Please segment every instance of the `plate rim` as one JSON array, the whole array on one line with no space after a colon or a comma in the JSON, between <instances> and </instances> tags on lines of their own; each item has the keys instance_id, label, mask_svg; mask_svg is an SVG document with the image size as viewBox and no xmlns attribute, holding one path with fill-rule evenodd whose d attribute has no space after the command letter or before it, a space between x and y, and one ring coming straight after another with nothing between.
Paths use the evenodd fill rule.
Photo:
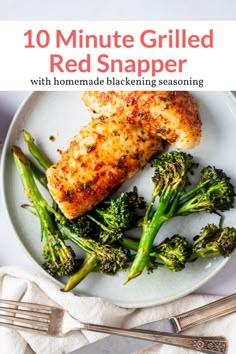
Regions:
<instances>
[{"instance_id":1,"label":"plate rim","mask_svg":"<svg viewBox=\"0 0 236 354\"><path fill-rule=\"evenodd\" d=\"M10 228L13 233L15 238L28 258L37 269L55 284L62 286L65 285L59 280L54 278L48 274L31 254L28 250L24 245L19 236L16 229L13 224L7 205L5 189L5 183L4 174L6 161L7 151L9 147L9 141L14 127L19 115L24 107L32 97L41 94L45 93L45 91L32 91L26 96L19 106L15 113L7 132L3 145L1 154L0 173L0 183L1 197L4 214L8 220L8 224ZM230 257L222 259L221 263L210 274L195 285L185 291L183 291L178 295L169 296L169 298L158 301L150 301L147 303L139 303L134 305L133 303L115 301L104 299L103 300L124 308L142 308L161 305L167 303L177 300L190 294L201 287L205 284L224 268L230 259ZM216 91L220 92L230 99L236 106L236 98L231 91ZM93 297L95 296L83 293L76 289L71 292L77 296Z\"/></svg>"}]
</instances>

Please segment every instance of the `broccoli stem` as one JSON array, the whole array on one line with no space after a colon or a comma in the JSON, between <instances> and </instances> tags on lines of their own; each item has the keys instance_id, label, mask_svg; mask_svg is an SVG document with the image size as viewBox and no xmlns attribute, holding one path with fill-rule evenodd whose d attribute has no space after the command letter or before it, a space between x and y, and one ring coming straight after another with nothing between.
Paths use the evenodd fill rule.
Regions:
<instances>
[{"instance_id":1,"label":"broccoli stem","mask_svg":"<svg viewBox=\"0 0 236 354\"><path fill-rule=\"evenodd\" d=\"M182 216L187 215L194 212L201 211L205 211L205 207L204 202L200 204L200 200L201 196L199 198L199 195L195 195L197 196L193 196L190 200L186 200L183 204L180 204L180 206L176 212L176 216ZM206 205L207 207L207 203L206 201Z\"/></svg>"},{"instance_id":2,"label":"broccoli stem","mask_svg":"<svg viewBox=\"0 0 236 354\"><path fill-rule=\"evenodd\" d=\"M105 225L100 222L95 218L91 215L89 214L87 214L87 217L92 221L98 225L101 229L105 231L109 231L109 228L105 226ZM98 213L97 209L96 212Z\"/></svg>"},{"instance_id":3,"label":"broccoli stem","mask_svg":"<svg viewBox=\"0 0 236 354\"><path fill-rule=\"evenodd\" d=\"M45 171L46 170L52 165L51 161L47 158L37 146L34 141L34 139L29 132L28 132L24 130L23 132L25 141L27 143L28 149L33 157L35 158L42 167Z\"/></svg>"},{"instance_id":4,"label":"broccoli stem","mask_svg":"<svg viewBox=\"0 0 236 354\"><path fill-rule=\"evenodd\" d=\"M64 237L68 239L78 246L81 249L86 252L93 252L94 248L96 248L96 247L97 242L91 239L87 239L79 236L68 227L64 225L60 224L58 224L58 227Z\"/></svg>"},{"instance_id":5,"label":"broccoli stem","mask_svg":"<svg viewBox=\"0 0 236 354\"><path fill-rule=\"evenodd\" d=\"M158 195L158 191L157 188L155 188L152 194L151 199L147 206L145 214L143 219L143 223L144 225L147 224L150 218L155 201Z\"/></svg>"},{"instance_id":6,"label":"broccoli stem","mask_svg":"<svg viewBox=\"0 0 236 354\"><path fill-rule=\"evenodd\" d=\"M45 200L45 204L47 208L47 210L53 214L56 220L57 221L62 225L66 224L67 222L67 220L65 216L55 210L54 207L50 206Z\"/></svg>"},{"instance_id":7,"label":"broccoli stem","mask_svg":"<svg viewBox=\"0 0 236 354\"><path fill-rule=\"evenodd\" d=\"M32 201L37 213L40 218L42 224L46 227L47 225L54 230L55 226L49 214L48 213L45 201L38 189L35 183L31 169L31 165L28 159L24 155L19 147L15 146L13 148L13 155L15 163L23 185L24 191L29 200Z\"/></svg>"},{"instance_id":8,"label":"broccoli stem","mask_svg":"<svg viewBox=\"0 0 236 354\"><path fill-rule=\"evenodd\" d=\"M197 259L198 258L208 258L212 257L219 256L219 250L215 248L215 246L210 247L209 245L206 249L201 248L201 249L194 251L193 251L188 259L188 262L191 262Z\"/></svg>"},{"instance_id":9,"label":"broccoli stem","mask_svg":"<svg viewBox=\"0 0 236 354\"><path fill-rule=\"evenodd\" d=\"M137 251L139 242L137 242L139 241L132 238L126 237L122 238L124 239L119 240L119 243L125 248L135 251Z\"/></svg>"},{"instance_id":10,"label":"broccoli stem","mask_svg":"<svg viewBox=\"0 0 236 354\"><path fill-rule=\"evenodd\" d=\"M66 292L70 291L71 290L76 286L83 280L84 280L89 273L94 271L95 270L96 270L98 264L97 257L95 254L86 254L85 258L82 265L79 270L70 277L67 283L61 291Z\"/></svg>"},{"instance_id":11,"label":"broccoli stem","mask_svg":"<svg viewBox=\"0 0 236 354\"><path fill-rule=\"evenodd\" d=\"M168 220L168 217L164 214L166 210L166 204L160 201L158 208L154 214L151 221L144 224L142 233L137 252L135 258L133 262L127 278L126 279L124 284L128 283L132 279L140 275L145 267L148 261L150 252L155 238L159 230L164 222Z\"/></svg>"},{"instance_id":12,"label":"broccoli stem","mask_svg":"<svg viewBox=\"0 0 236 354\"><path fill-rule=\"evenodd\" d=\"M22 204L21 207L26 210L28 210L32 214L36 216L38 216L34 206L27 204Z\"/></svg>"},{"instance_id":13,"label":"broccoli stem","mask_svg":"<svg viewBox=\"0 0 236 354\"><path fill-rule=\"evenodd\" d=\"M25 141L27 143L28 149L31 154L37 161L42 168L43 168L45 172L52 164L51 162L46 156L38 147L35 143L34 139L29 132L28 132L24 130L23 132ZM49 193L46 175L31 161L30 160L31 169L36 179L40 182L42 186L46 188ZM53 207L56 207L56 203L54 199L52 197L53 201Z\"/></svg>"},{"instance_id":14,"label":"broccoli stem","mask_svg":"<svg viewBox=\"0 0 236 354\"><path fill-rule=\"evenodd\" d=\"M47 179L45 173L40 170L31 160L29 160L30 162L30 167L32 172L34 176L40 183L44 188L48 189L47 184Z\"/></svg>"},{"instance_id":15,"label":"broccoli stem","mask_svg":"<svg viewBox=\"0 0 236 354\"><path fill-rule=\"evenodd\" d=\"M17 169L21 179L23 185L24 191L29 200L32 201L38 215L41 214L42 223L46 226L48 221L50 225L54 224L51 217L47 211L53 213L56 219L60 220L61 223L65 223L66 219L64 216L57 212L54 208L50 206L42 196L34 180L32 168L32 164L25 156L22 152L20 148L14 145L13 150L13 155ZM46 177L39 169L36 173L38 177ZM35 165L35 172L37 168ZM54 227L56 230L55 226Z\"/></svg>"},{"instance_id":16,"label":"broccoli stem","mask_svg":"<svg viewBox=\"0 0 236 354\"><path fill-rule=\"evenodd\" d=\"M209 182L208 180L199 184L195 187L190 190L189 191L182 194L179 199L179 204L183 204L184 203L197 192L207 185Z\"/></svg>"},{"instance_id":17,"label":"broccoli stem","mask_svg":"<svg viewBox=\"0 0 236 354\"><path fill-rule=\"evenodd\" d=\"M51 235L56 235L58 232L57 228L49 213L48 212L46 204L44 199L38 189L34 180L33 175L31 169L31 165L28 159L24 155L19 147L15 146L13 148L13 155L15 163L23 185L24 191L29 200L32 202L36 212L40 220L43 235L44 236L46 243Z\"/></svg>"}]
</instances>

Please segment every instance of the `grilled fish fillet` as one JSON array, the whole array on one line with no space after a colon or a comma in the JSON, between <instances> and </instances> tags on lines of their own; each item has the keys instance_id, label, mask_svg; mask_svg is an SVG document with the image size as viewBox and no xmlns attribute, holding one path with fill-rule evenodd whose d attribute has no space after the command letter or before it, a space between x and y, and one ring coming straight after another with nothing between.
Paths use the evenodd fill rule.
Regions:
<instances>
[{"instance_id":1,"label":"grilled fish fillet","mask_svg":"<svg viewBox=\"0 0 236 354\"><path fill-rule=\"evenodd\" d=\"M83 214L91 209L119 187L122 182L131 177L138 171L143 168L152 157L163 150L162 140L158 136L144 130L139 126L129 124L126 119L120 121L111 116L109 118L101 117L94 119L88 124L82 128L78 134L72 140L68 149L62 154L61 159L47 170L48 187L52 196L58 204L64 215L69 219L75 218Z\"/></svg>"},{"instance_id":2,"label":"grilled fish fillet","mask_svg":"<svg viewBox=\"0 0 236 354\"><path fill-rule=\"evenodd\" d=\"M119 120L124 119L130 123L141 126L146 130L154 134L158 134L162 138L172 144L178 149L187 149L192 148L199 144L201 133L201 122L199 118L198 107L190 93L185 91L108 91L104 92L98 91L84 91L82 95L83 102L94 112L107 116L113 114L115 119Z\"/></svg>"}]
</instances>

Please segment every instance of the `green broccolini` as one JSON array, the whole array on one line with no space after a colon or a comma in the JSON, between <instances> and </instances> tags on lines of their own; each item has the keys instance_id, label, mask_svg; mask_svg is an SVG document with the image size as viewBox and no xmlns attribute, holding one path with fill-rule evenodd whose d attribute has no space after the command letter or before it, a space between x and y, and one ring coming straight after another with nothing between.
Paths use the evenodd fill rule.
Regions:
<instances>
[{"instance_id":1,"label":"green broccolini","mask_svg":"<svg viewBox=\"0 0 236 354\"><path fill-rule=\"evenodd\" d=\"M72 221L68 219L66 225L77 234L77 236L85 238L97 237L98 233L98 229L96 224L92 221L91 221L87 215L83 215Z\"/></svg>"},{"instance_id":2,"label":"green broccolini","mask_svg":"<svg viewBox=\"0 0 236 354\"><path fill-rule=\"evenodd\" d=\"M191 254L189 258L189 262L195 260L198 258L203 258L212 257L220 255L224 257L228 256L232 253L236 246L236 229L232 227L219 228L213 224L210 224L203 228L200 235L195 237L193 243L191 247Z\"/></svg>"},{"instance_id":3,"label":"green broccolini","mask_svg":"<svg viewBox=\"0 0 236 354\"><path fill-rule=\"evenodd\" d=\"M131 257L129 250L122 247L114 247L110 245L105 245L100 242L88 237L89 238L82 237L80 236L86 234L82 231L87 227L86 219L84 217L81 223L79 223L80 231L76 231L74 227L71 227L72 223L70 220L68 224L65 223L56 210L53 211L60 234L63 240L69 240L86 253L85 259L77 270L68 281L63 291L68 291L72 289L82 281L91 272L97 271L112 275L116 273L119 270L126 269L130 263ZM27 210L37 216L37 214L34 206L28 205L21 205ZM129 239L127 239L128 244L129 246ZM49 210L53 210L50 206ZM50 264L46 267L49 268Z\"/></svg>"},{"instance_id":4,"label":"green broccolini","mask_svg":"<svg viewBox=\"0 0 236 354\"><path fill-rule=\"evenodd\" d=\"M150 257L149 259L154 269L159 267L163 267L169 269L170 271L177 272L183 270L188 259L190 249L188 242L185 238L181 236L176 234L171 237L172 238L167 238L162 242L156 246L153 247L150 253ZM150 271L149 263L147 266Z\"/></svg>"},{"instance_id":5,"label":"green broccolini","mask_svg":"<svg viewBox=\"0 0 236 354\"><path fill-rule=\"evenodd\" d=\"M208 166L202 169L200 181L196 187L187 192L181 196L176 214L177 215L186 215L197 212L205 211L210 213L220 211L226 211L234 206L234 198L235 194L234 187L230 182L230 178L220 169L210 166Z\"/></svg>"},{"instance_id":6,"label":"green broccolini","mask_svg":"<svg viewBox=\"0 0 236 354\"><path fill-rule=\"evenodd\" d=\"M13 148L13 155L16 166L22 182L25 193L28 198L33 204L36 213L39 218L41 227L41 231L44 242L43 256L44 260L44 267L51 275L60 277L72 274L76 269L76 258L74 252L71 247L65 244L52 216L47 209L47 204L39 191L35 182L33 176L30 166L30 163L19 147L15 146Z\"/></svg>"},{"instance_id":7,"label":"green broccolini","mask_svg":"<svg viewBox=\"0 0 236 354\"><path fill-rule=\"evenodd\" d=\"M139 196L136 186L135 188L134 186L133 191L127 192L122 192L117 198L113 199L108 199L98 205L91 214L87 214L88 219L89 218L99 226L101 230L100 233L100 240L104 243L112 243L121 240L124 236L124 232L136 226L140 216L138 211L145 208L146 204L143 197Z\"/></svg>"},{"instance_id":8,"label":"green broccolini","mask_svg":"<svg viewBox=\"0 0 236 354\"><path fill-rule=\"evenodd\" d=\"M143 221L142 229L142 233L137 252L135 258L125 282L126 283L130 280L140 275L147 264L152 245L157 234L160 228L163 224L165 222L175 215L176 208L178 204L180 196L184 189L189 183L189 179L188 175L198 166L193 160L192 156L183 152L172 151L167 153L163 154L152 163L155 170L155 173L153 179L154 187L150 201L146 209ZM159 202L156 210L153 210L155 201L159 195Z\"/></svg>"},{"instance_id":9,"label":"green broccolini","mask_svg":"<svg viewBox=\"0 0 236 354\"><path fill-rule=\"evenodd\" d=\"M50 160L44 155L35 143L34 139L30 133L28 131L24 130L23 133L25 142L27 143L28 149L31 154L37 161L43 169L43 170L47 170L51 165L52 164Z\"/></svg>"},{"instance_id":10,"label":"green broccolini","mask_svg":"<svg viewBox=\"0 0 236 354\"><path fill-rule=\"evenodd\" d=\"M70 275L75 272L77 267L76 256L73 250L70 246L66 245L64 241L57 235L51 235L46 238L44 233L45 244L43 250L43 256L44 260L43 267L47 272L53 276L61 277Z\"/></svg>"},{"instance_id":11,"label":"green broccolini","mask_svg":"<svg viewBox=\"0 0 236 354\"><path fill-rule=\"evenodd\" d=\"M80 237L68 227L59 225L60 230L64 237L70 240L84 251L86 252L86 256L83 263L79 269L70 278L65 286L62 290L65 291L70 291L77 285L91 272L97 270L104 273L109 274L115 274L119 270L125 269L129 266L130 262L130 253L120 247L114 247L110 245L104 244L91 239Z\"/></svg>"},{"instance_id":12,"label":"green broccolini","mask_svg":"<svg viewBox=\"0 0 236 354\"><path fill-rule=\"evenodd\" d=\"M145 203L142 197L138 197L137 189L135 186L132 192L125 193L121 193L118 198L113 199L109 199L103 202L97 207L94 208L95 213L99 215L107 227L111 229L126 229L130 228L134 225L137 220L137 216L136 211L137 208L145 208Z\"/></svg>"},{"instance_id":13,"label":"green broccolini","mask_svg":"<svg viewBox=\"0 0 236 354\"><path fill-rule=\"evenodd\" d=\"M77 285L91 272L95 270L98 270L107 274L113 274L118 270L127 268L131 260L130 253L126 250L133 242L125 236L125 231L134 226L138 219L138 210L144 207L145 203L142 197L138 196L137 188L135 186L133 192L121 193L116 199L108 199L100 204L94 209L92 214L88 213L83 217L86 217L100 228L99 235L99 242L89 239L80 238L78 232L69 226L71 222L67 225L60 225L60 230L65 237L69 239L86 252L85 260L79 270L70 278L63 291L68 291ZM126 246L118 243L125 239ZM113 248L113 243L120 245Z\"/></svg>"},{"instance_id":14,"label":"green broccolini","mask_svg":"<svg viewBox=\"0 0 236 354\"><path fill-rule=\"evenodd\" d=\"M200 181L197 186L186 192L184 190L188 183L188 174L192 172L197 165L193 161L192 157L184 153L174 151L163 155L153 163L155 169L155 173L153 179L155 185L152 197L147 209L144 219L142 235L137 253L128 276L126 282L141 274L148 261L149 255L153 241L158 231L163 223L172 217L177 216L181 216L203 211L212 213L213 212L224 211L228 210L234 206L234 198L235 194L234 187L230 182L230 178L221 170L210 166L203 168ZM158 194L160 196L158 205L156 211L152 211L154 202Z\"/></svg>"},{"instance_id":15,"label":"green broccolini","mask_svg":"<svg viewBox=\"0 0 236 354\"><path fill-rule=\"evenodd\" d=\"M45 242L44 249L44 267L54 276L61 276L75 271L77 262L73 250L65 244L67 238L87 253L79 270L70 278L63 291L68 291L80 282L92 271L99 271L109 274L113 274L120 269L126 269L133 256L131 256L127 249L137 252L126 282L140 274L145 267L150 271L162 267L174 271L181 271L185 266L186 262L202 258L220 255L225 257L230 255L236 246L236 230L230 227L221 229L212 224L205 227L190 248L185 238L178 235L167 238L156 246L152 245L156 235L164 222L177 215L186 215L202 211L211 212L226 211L233 207L235 193L229 177L222 170L209 166L204 168L201 173L201 178L196 187L186 191L189 181L189 176L197 166L191 155L182 152L174 151L163 154L152 163L155 173L153 179L154 187L150 202L147 206L142 221L142 234L140 242L125 235L126 231L140 223L140 210L146 207L143 198L138 196L136 186L132 192L123 193L115 199L108 199L100 204L91 212L72 221L67 220L61 213L54 201L52 207L46 203L33 183L33 174L46 189L47 183L45 175L32 161L29 162L18 148L14 146L14 156L27 196L33 203L33 207L27 206L26 208L35 213L40 219L43 237ZM52 164L44 155L36 145L33 138L28 132L24 132L24 138L32 155L45 170ZM155 206L158 196L159 200L156 208Z\"/></svg>"}]
</instances>

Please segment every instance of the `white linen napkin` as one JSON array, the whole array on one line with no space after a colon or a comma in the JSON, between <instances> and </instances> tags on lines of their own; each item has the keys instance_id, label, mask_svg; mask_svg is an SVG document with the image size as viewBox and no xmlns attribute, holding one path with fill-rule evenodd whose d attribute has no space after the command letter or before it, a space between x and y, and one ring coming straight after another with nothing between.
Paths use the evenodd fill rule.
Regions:
<instances>
[{"instance_id":1,"label":"white linen napkin","mask_svg":"<svg viewBox=\"0 0 236 354\"><path fill-rule=\"evenodd\" d=\"M79 320L89 322L121 327L132 327L180 313L185 312L195 307L201 306L217 299L218 297L202 295L190 295L169 304L141 309L124 309L106 302L99 298L91 297L82 297L76 296L72 293L63 293L59 291L60 286L40 272L30 272L22 268L13 267L0 267L0 299L18 300L45 304L63 307L73 316ZM62 338L54 338L37 335L21 331L21 332L6 328L0 326L0 354L64 354L103 337L105 335L87 331L80 331L72 332ZM236 346L235 325L236 327L236 314L232 314L220 319L215 320L187 331L186 334L203 335L224 335L228 338L230 345L228 354L235 354ZM190 354L195 352L164 345L154 345L138 354ZM96 350L94 347L95 352L90 354L96 354Z\"/></svg>"}]
</instances>

